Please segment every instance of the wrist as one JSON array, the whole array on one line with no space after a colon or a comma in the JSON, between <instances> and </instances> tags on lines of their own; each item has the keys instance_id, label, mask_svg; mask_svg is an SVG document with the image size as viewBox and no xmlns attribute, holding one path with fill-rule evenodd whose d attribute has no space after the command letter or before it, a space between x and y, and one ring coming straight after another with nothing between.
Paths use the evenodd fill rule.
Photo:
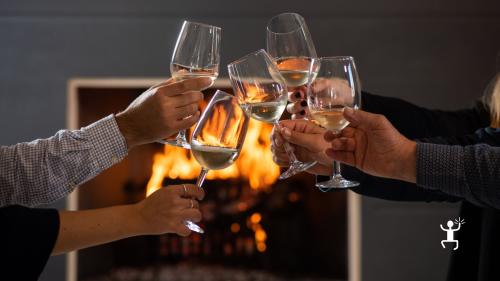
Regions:
<instances>
[{"instance_id":1,"label":"wrist","mask_svg":"<svg viewBox=\"0 0 500 281\"><path fill-rule=\"evenodd\" d=\"M134 147L140 144L140 138L137 136L139 135L134 128L133 121L130 120L124 112L122 112L115 115L115 119L119 128L120 132L125 139L126 141L127 147L129 150Z\"/></svg>"},{"instance_id":2,"label":"wrist","mask_svg":"<svg viewBox=\"0 0 500 281\"><path fill-rule=\"evenodd\" d=\"M146 219L144 215L143 216L142 205L139 203L135 203L137 204L126 205L127 210L126 213L127 216L126 219L128 227L127 231L135 236L140 235L148 235L153 234L147 228L148 224L146 223Z\"/></svg>"},{"instance_id":3,"label":"wrist","mask_svg":"<svg viewBox=\"0 0 500 281\"><path fill-rule=\"evenodd\" d=\"M415 141L407 140L406 143L401 146L401 152L397 162L398 163L397 168L394 174L393 178L408 182L415 183L416 181L416 149L417 145Z\"/></svg>"}]
</instances>

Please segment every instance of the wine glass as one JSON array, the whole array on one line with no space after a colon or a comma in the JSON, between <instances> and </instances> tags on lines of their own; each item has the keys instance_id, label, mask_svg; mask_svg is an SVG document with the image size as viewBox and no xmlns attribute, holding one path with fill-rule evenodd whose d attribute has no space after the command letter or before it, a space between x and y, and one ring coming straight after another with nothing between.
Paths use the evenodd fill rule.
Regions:
<instances>
[{"instance_id":1,"label":"wine glass","mask_svg":"<svg viewBox=\"0 0 500 281\"><path fill-rule=\"evenodd\" d=\"M355 109L359 109L361 96L360 89L360 84L358 75L353 57L345 56L327 57L317 59L313 59L311 67L317 71L316 79L308 81L307 92L307 100L310 114L313 119L323 127L336 133L340 133L349 123L343 116L344 108L349 107ZM322 191L327 191L333 188L346 188L359 185L358 182L347 180L342 177L340 169L340 163L334 160L332 178L328 181L316 183L316 186Z\"/></svg>"},{"instance_id":2,"label":"wine glass","mask_svg":"<svg viewBox=\"0 0 500 281\"><path fill-rule=\"evenodd\" d=\"M212 98L200 118L193 132L191 139L191 150L194 157L202 167L202 169L197 181L197 185L201 188L209 170L214 170L223 169L229 166L235 162L240 152L243 145L249 121L249 118L238 104L237 100L234 96L222 91L218 90ZM197 225L190 221L186 221L186 226L193 231L203 233L204 231Z\"/></svg>"},{"instance_id":3,"label":"wine glass","mask_svg":"<svg viewBox=\"0 0 500 281\"><path fill-rule=\"evenodd\" d=\"M277 66L285 80L286 85L290 88L294 88L302 86L307 83L309 74L315 75L315 72L308 73L312 59L317 57L315 47L305 21L303 17L295 13L283 13L271 18L267 25L267 50L271 57L273 57Z\"/></svg>"},{"instance_id":4,"label":"wine glass","mask_svg":"<svg viewBox=\"0 0 500 281\"><path fill-rule=\"evenodd\" d=\"M249 54L238 60L229 64L228 69L230 80L234 91L242 108L248 115L257 120L273 124L280 129L279 120L286 107L287 101L286 85L282 76L271 58L265 50L260 50L253 53ZM304 163L299 161L294 154L292 149L289 143L285 143L284 146L290 160L290 168L279 176L280 179L285 179L294 175L299 172L304 171L315 165L315 162L311 163Z\"/></svg>"},{"instance_id":5,"label":"wine glass","mask_svg":"<svg viewBox=\"0 0 500 281\"><path fill-rule=\"evenodd\" d=\"M199 77L207 77L211 79L213 84L218 75L219 70L220 52L221 28L214 26L196 22L184 21L175 46L170 66L171 76L176 80L182 80ZM168 144L183 147L189 149L190 145L186 138L186 130L181 130L175 139L162 141Z\"/></svg>"}]
</instances>

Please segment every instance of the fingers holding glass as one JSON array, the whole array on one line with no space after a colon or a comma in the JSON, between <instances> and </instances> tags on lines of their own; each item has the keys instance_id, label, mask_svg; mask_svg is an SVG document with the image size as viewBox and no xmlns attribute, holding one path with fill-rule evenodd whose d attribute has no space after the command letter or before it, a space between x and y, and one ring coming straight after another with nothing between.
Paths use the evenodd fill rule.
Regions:
<instances>
[{"instance_id":1,"label":"fingers holding glass","mask_svg":"<svg viewBox=\"0 0 500 281\"><path fill-rule=\"evenodd\" d=\"M172 77L177 81L189 80L195 78L206 78L211 82L204 85L196 90L203 90L209 88L214 82L218 76L219 71L220 55L221 28L214 26L200 23L185 21L178 36L174 50L170 67ZM186 137L186 130L181 130L174 140L167 140L166 143L177 146L189 149L190 145Z\"/></svg>"},{"instance_id":2,"label":"fingers holding glass","mask_svg":"<svg viewBox=\"0 0 500 281\"><path fill-rule=\"evenodd\" d=\"M341 148L345 148L353 143L343 140L337 136L349 123L344 117L343 112L345 108L351 108L358 109L360 102L360 89L359 80L353 57L327 57L313 60L311 67L311 71L317 72L315 79L309 81L307 89L307 101L310 112L310 116L323 127L331 131L324 136L325 140L336 140L335 144ZM324 182L320 182L315 185L323 191L327 191L334 188L346 188L359 185L359 183L347 180L342 177L340 170L340 164L334 160L332 180Z\"/></svg>"}]
</instances>

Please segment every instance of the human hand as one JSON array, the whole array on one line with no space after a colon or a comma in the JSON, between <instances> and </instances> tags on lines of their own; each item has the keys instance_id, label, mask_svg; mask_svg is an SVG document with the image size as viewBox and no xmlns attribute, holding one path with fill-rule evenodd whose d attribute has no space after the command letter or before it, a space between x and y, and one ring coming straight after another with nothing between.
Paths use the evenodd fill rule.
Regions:
<instances>
[{"instance_id":1,"label":"human hand","mask_svg":"<svg viewBox=\"0 0 500 281\"><path fill-rule=\"evenodd\" d=\"M325 140L331 142L331 147L326 150L326 154L333 159L357 168L364 172L375 176L384 177L402 180L415 183L416 179L416 143L401 135L383 115L374 114L358 110L354 110L347 107L344 111L344 116L350 125L337 135L331 132L325 133Z\"/></svg>"},{"instance_id":2,"label":"human hand","mask_svg":"<svg viewBox=\"0 0 500 281\"><path fill-rule=\"evenodd\" d=\"M175 233L182 236L190 235L191 231L183 224L187 220L195 222L199 222L202 217L197 200L203 199L204 195L204 191L195 185L189 184L184 184L185 188L181 185L175 185L162 188L153 193L148 197L134 206L137 208L138 220L137 224L144 234L150 235L154 234Z\"/></svg>"},{"instance_id":3,"label":"human hand","mask_svg":"<svg viewBox=\"0 0 500 281\"><path fill-rule=\"evenodd\" d=\"M288 98L290 102L287 106L287 111L292 115L292 119L303 119L310 115L310 109L306 99L308 90L312 91L318 102L316 104L313 102L312 108L320 103L321 99L325 97L329 100L335 94L338 104L346 105L353 104L354 101L351 88L347 80L336 78L327 79L323 78L317 78L309 85L309 89L305 86L294 88L292 88L288 95Z\"/></svg>"},{"instance_id":4,"label":"human hand","mask_svg":"<svg viewBox=\"0 0 500 281\"><path fill-rule=\"evenodd\" d=\"M309 162L316 161L319 163L306 171L310 173L320 175L327 175L331 174L331 170L332 162L330 158L326 156L324 151L329 147L329 143L324 140L323 135L326 130L307 120L283 120L280 123L281 130L274 127L271 137L271 149L273 153L273 160L280 166L289 166L289 159L284 147L284 142L289 142L294 149L295 156L302 162Z\"/></svg>"},{"instance_id":5,"label":"human hand","mask_svg":"<svg viewBox=\"0 0 500 281\"><path fill-rule=\"evenodd\" d=\"M152 87L143 93L130 104L125 111L121 112L116 115L116 119L118 126L126 141L129 149L138 145L148 143L171 136L180 130L189 128L198 121L200 114L198 103L203 99L203 95L200 90L210 86L212 82L209 78L195 78L187 80L177 81L170 79L163 83Z\"/></svg>"},{"instance_id":6,"label":"human hand","mask_svg":"<svg viewBox=\"0 0 500 281\"><path fill-rule=\"evenodd\" d=\"M307 89L305 85L300 87L290 88L288 90L288 99L290 103L287 106L287 110L291 115L291 119L303 119L307 117L309 113L306 98L306 91Z\"/></svg>"}]
</instances>

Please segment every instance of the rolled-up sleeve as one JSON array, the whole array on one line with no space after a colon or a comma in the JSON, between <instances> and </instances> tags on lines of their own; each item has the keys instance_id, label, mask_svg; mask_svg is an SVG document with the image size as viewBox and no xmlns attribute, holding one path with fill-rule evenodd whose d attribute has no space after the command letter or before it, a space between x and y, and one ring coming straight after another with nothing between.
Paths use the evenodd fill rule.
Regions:
<instances>
[{"instance_id":1,"label":"rolled-up sleeve","mask_svg":"<svg viewBox=\"0 0 500 281\"><path fill-rule=\"evenodd\" d=\"M122 160L127 154L126 142L120 131L113 115L110 115L80 130L62 130L52 137L47 139L41 139L26 143L21 143L16 145L0 147L0 206L14 204L18 204L31 206L50 203L67 195L73 191L76 186L94 177L99 173Z\"/></svg>"},{"instance_id":2,"label":"rolled-up sleeve","mask_svg":"<svg viewBox=\"0 0 500 281\"><path fill-rule=\"evenodd\" d=\"M466 146L447 145L443 145L424 143L417 143L417 184L425 188L432 189L436 189L451 195L459 197L478 205L491 207L500 209L500 148L482 144Z\"/></svg>"}]
</instances>

